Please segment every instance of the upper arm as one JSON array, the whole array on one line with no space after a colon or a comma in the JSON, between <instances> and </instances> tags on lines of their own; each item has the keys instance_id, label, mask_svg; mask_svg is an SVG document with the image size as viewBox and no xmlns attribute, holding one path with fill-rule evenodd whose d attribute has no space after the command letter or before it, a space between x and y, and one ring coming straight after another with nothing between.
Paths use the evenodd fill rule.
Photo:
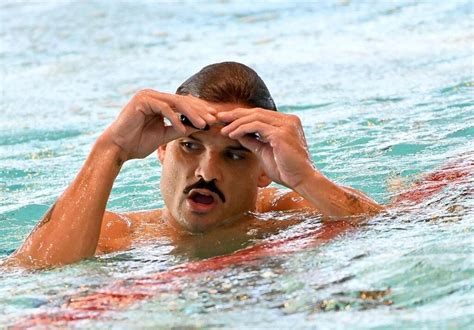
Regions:
<instances>
[{"instance_id":1,"label":"upper arm","mask_svg":"<svg viewBox=\"0 0 474 330\"><path fill-rule=\"evenodd\" d=\"M293 191L282 191L276 188L270 187L272 188L264 188L259 191L258 203L257 204L257 209L259 212L280 211L291 210L306 209L310 209L315 210L314 206L300 195Z\"/></svg>"},{"instance_id":2,"label":"upper arm","mask_svg":"<svg viewBox=\"0 0 474 330\"><path fill-rule=\"evenodd\" d=\"M132 235L134 227L134 224L132 220L129 216L106 211L103 218L99 239L96 251L96 254L106 253L126 249L130 247L132 242Z\"/></svg>"},{"instance_id":3,"label":"upper arm","mask_svg":"<svg viewBox=\"0 0 474 330\"><path fill-rule=\"evenodd\" d=\"M279 211L290 210L309 209L316 212L320 211L307 200L296 192L294 191L282 191L272 187L270 188L264 188L260 190L258 199L257 208L258 212ZM353 188L343 186L342 189L349 193L353 194L354 198L358 200L362 200L373 209L380 211L384 209L384 207L378 204L365 194Z\"/></svg>"},{"instance_id":4,"label":"upper arm","mask_svg":"<svg viewBox=\"0 0 474 330\"><path fill-rule=\"evenodd\" d=\"M112 252L127 249L131 247L135 240L139 238L154 237L158 234L157 230L153 230L153 226L157 221L161 214L161 210L149 210L145 211L137 211L124 214L120 214L106 211L103 220L98 245L96 250L96 254Z\"/></svg>"}]
</instances>

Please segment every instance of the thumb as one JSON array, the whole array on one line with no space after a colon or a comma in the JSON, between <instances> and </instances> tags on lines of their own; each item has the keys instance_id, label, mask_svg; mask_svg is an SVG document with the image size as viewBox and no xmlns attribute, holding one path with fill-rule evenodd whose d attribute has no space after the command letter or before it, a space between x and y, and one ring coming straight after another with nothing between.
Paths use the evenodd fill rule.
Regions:
<instances>
[{"instance_id":1,"label":"thumb","mask_svg":"<svg viewBox=\"0 0 474 330\"><path fill-rule=\"evenodd\" d=\"M262 148L266 144L262 142L257 140L256 138L247 136L244 136L238 139L238 140L240 144L244 147L248 149L252 152L258 157L261 158Z\"/></svg>"},{"instance_id":2,"label":"thumb","mask_svg":"<svg viewBox=\"0 0 474 330\"><path fill-rule=\"evenodd\" d=\"M163 136L163 140L162 144L165 144L174 140L181 137L187 136L195 132L200 131L199 129L194 128L190 127L186 127L186 128L185 132L179 131L172 126L165 126L164 129Z\"/></svg>"}]
</instances>

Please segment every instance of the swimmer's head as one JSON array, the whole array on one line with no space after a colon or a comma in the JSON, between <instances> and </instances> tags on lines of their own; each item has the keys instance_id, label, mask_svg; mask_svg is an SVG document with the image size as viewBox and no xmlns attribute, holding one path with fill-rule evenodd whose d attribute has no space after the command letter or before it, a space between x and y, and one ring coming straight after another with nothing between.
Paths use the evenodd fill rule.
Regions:
<instances>
[{"instance_id":1,"label":"swimmer's head","mask_svg":"<svg viewBox=\"0 0 474 330\"><path fill-rule=\"evenodd\" d=\"M221 134L222 125L212 125L205 130L201 130L172 141L158 148L158 157L162 165L160 188L165 205L164 217L172 224L191 233L202 233L256 209L257 205L258 189L265 187L271 183L264 171L257 156L237 141ZM276 111L276 106L266 86L256 72L244 65L233 62L224 62L207 66L191 77L178 88L177 95L192 95L212 103L213 108L218 112L231 111L236 108L262 108ZM188 118L181 116L181 121L186 125L192 125Z\"/></svg>"},{"instance_id":2,"label":"swimmer's head","mask_svg":"<svg viewBox=\"0 0 474 330\"><path fill-rule=\"evenodd\" d=\"M244 104L253 107L257 107L276 111L277 109L272 97L268 89L263 81L254 70L242 64L235 62L223 62L206 66L188 79L177 89L176 94L183 95L191 95L210 102L223 103L235 103Z\"/></svg>"},{"instance_id":3,"label":"swimmer's head","mask_svg":"<svg viewBox=\"0 0 474 330\"><path fill-rule=\"evenodd\" d=\"M191 233L203 233L230 221L237 219L250 211L256 211L257 205L259 188L265 187L271 183L271 179L267 176L257 156L239 142L221 134L222 125L212 125L207 131L201 130L174 140L158 148L158 157L162 165L160 184L161 194L165 207L163 214L164 219L175 227ZM214 107L217 112L231 111L240 104L226 103L215 103Z\"/></svg>"}]
</instances>

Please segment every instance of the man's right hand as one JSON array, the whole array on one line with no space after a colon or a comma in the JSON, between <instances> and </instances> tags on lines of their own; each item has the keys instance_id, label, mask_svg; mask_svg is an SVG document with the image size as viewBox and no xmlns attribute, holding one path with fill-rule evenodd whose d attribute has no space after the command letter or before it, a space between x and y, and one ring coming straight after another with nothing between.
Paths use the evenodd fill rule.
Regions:
<instances>
[{"instance_id":1,"label":"man's right hand","mask_svg":"<svg viewBox=\"0 0 474 330\"><path fill-rule=\"evenodd\" d=\"M196 128L203 128L216 122L216 110L205 101L195 97L163 93L148 89L137 92L121 112L118 117L105 131L100 138L104 142L112 143L120 148L120 157L123 162L130 159L143 158L147 156L157 149L159 145L165 144L181 136L189 135L199 129L184 126L180 119L180 114L185 115ZM165 122L166 117L172 125L167 126Z\"/></svg>"},{"instance_id":2,"label":"man's right hand","mask_svg":"<svg viewBox=\"0 0 474 330\"><path fill-rule=\"evenodd\" d=\"M124 161L135 158L144 158L158 148L159 145L167 143L176 138L190 134L215 122L216 110L207 102L195 97L166 94L150 90L145 90L137 93L124 108L117 118L98 139L77 176L39 223L22 245L9 259L10 264L31 268L40 268L72 263L94 255L99 239L107 201L114 182ZM186 127L181 123L179 114L185 115L196 128ZM172 124L165 124L165 118Z\"/></svg>"}]
</instances>

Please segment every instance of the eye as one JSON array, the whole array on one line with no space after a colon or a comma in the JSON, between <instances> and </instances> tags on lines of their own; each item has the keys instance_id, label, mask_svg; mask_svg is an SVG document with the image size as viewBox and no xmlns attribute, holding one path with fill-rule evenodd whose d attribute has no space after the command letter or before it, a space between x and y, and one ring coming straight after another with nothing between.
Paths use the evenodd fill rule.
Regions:
<instances>
[{"instance_id":1,"label":"eye","mask_svg":"<svg viewBox=\"0 0 474 330\"><path fill-rule=\"evenodd\" d=\"M245 159L245 157L239 154L234 152L229 151L227 152L226 153L226 157L230 159L231 160L241 160Z\"/></svg>"},{"instance_id":2,"label":"eye","mask_svg":"<svg viewBox=\"0 0 474 330\"><path fill-rule=\"evenodd\" d=\"M195 151L200 149L200 145L197 143L192 142L188 141L184 141L180 143L182 144L181 145L185 150L190 151Z\"/></svg>"}]
</instances>

